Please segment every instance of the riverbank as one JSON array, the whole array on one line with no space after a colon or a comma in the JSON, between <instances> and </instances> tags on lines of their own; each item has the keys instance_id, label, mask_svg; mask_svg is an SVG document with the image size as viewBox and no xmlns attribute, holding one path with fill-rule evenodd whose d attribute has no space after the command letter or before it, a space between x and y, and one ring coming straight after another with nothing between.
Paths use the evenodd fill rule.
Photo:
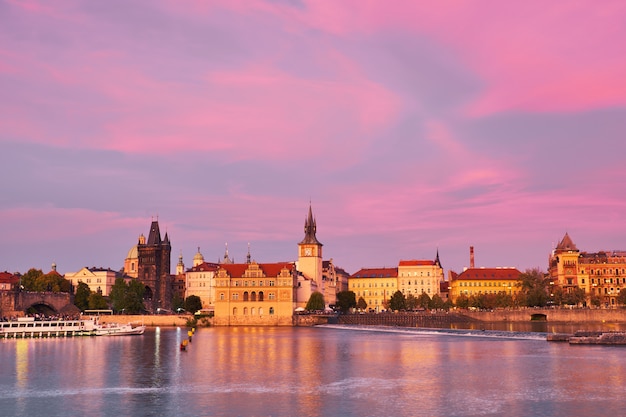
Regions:
<instances>
[{"instance_id":1,"label":"riverbank","mask_svg":"<svg viewBox=\"0 0 626 417\"><path fill-rule=\"evenodd\" d=\"M124 324L136 322L140 322L149 327L186 327L187 321L193 319L193 315L103 315L99 317L101 323L117 323Z\"/></svg>"}]
</instances>

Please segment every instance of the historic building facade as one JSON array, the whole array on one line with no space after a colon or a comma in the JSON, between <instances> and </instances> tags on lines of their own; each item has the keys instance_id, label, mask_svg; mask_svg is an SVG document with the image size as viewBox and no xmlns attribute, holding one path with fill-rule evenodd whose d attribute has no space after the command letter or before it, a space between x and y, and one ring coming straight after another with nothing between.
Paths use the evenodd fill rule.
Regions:
<instances>
[{"instance_id":1,"label":"historic building facade","mask_svg":"<svg viewBox=\"0 0 626 417\"><path fill-rule=\"evenodd\" d=\"M293 262L268 263L261 264L252 262L243 264L220 264L215 274L215 309L214 324L219 326L254 325L264 325L289 326L293 325L293 314L295 302L295 266Z\"/></svg>"},{"instance_id":2,"label":"historic building facade","mask_svg":"<svg viewBox=\"0 0 626 417\"><path fill-rule=\"evenodd\" d=\"M567 233L552 252L550 256L548 273L551 285L558 286L566 292L570 292L578 287L585 291L587 305L594 304L603 307L614 307L618 304L616 300L620 291L626 288L626 251L602 251L590 253L580 251Z\"/></svg>"},{"instance_id":3,"label":"historic building facade","mask_svg":"<svg viewBox=\"0 0 626 417\"><path fill-rule=\"evenodd\" d=\"M85 267L78 271L73 273L65 273L64 278L70 281L75 291L80 282L87 284L90 290L95 293L99 293L104 296L108 296L117 278L125 278L127 281L132 278L118 271L114 271L108 268Z\"/></svg>"},{"instance_id":4,"label":"historic building facade","mask_svg":"<svg viewBox=\"0 0 626 417\"><path fill-rule=\"evenodd\" d=\"M514 296L520 291L519 282L521 272L515 268L506 267L502 268L478 268L472 267L465 270L458 275L454 274L452 279L449 283L449 295L453 303L456 302L457 298L462 294L468 297L484 294L496 294L503 293L509 295Z\"/></svg>"},{"instance_id":5,"label":"historic building facade","mask_svg":"<svg viewBox=\"0 0 626 417\"><path fill-rule=\"evenodd\" d=\"M349 291L354 291L357 302L362 297L366 303L368 311L383 311L387 302L398 289L398 268L364 268L351 275L349 279Z\"/></svg>"},{"instance_id":6,"label":"historic building facade","mask_svg":"<svg viewBox=\"0 0 626 417\"><path fill-rule=\"evenodd\" d=\"M398 268L398 288L405 296L412 295L417 297L423 293L427 294L431 298L440 291L440 283L444 281L444 272L439 259L439 253L437 252L435 260L400 260Z\"/></svg>"}]
</instances>

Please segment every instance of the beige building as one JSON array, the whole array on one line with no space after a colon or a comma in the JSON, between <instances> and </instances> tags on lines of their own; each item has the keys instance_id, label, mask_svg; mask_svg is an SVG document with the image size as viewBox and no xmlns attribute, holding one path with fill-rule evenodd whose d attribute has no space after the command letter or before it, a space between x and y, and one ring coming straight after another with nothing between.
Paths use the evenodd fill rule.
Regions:
<instances>
[{"instance_id":1,"label":"beige building","mask_svg":"<svg viewBox=\"0 0 626 417\"><path fill-rule=\"evenodd\" d=\"M185 272L186 280L185 298L194 295L199 297L201 301L203 309L214 310L216 297L215 282L215 276L220 267L218 264L204 262L194 266Z\"/></svg>"},{"instance_id":2,"label":"beige building","mask_svg":"<svg viewBox=\"0 0 626 417\"><path fill-rule=\"evenodd\" d=\"M444 272L440 262L438 252L435 260L400 260L398 268L398 285L399 289L405 296L412 295L417 297L423 293L427 294L430 298L439 293L440 287L440 283L444 281Z\"/></svg>"},{"instance_id":3,"label":"beige building","mask_svg":"<svg viewBox=\"0 0 626 417\"><path fill-rule=\"evenodd\" d=\"M109 269L92 267L92 268L85 267L78 271L73 273L67 273L63 276L71 282L75 290L80 282L86 283L91 291L96 293L100 293L104 296L108 296L117 278L124 278L128 282L132 278L129 276L125 276L120 272Z\"/></svg>"},{"instance_id":4,"label":"beige building","mask_svg":"<svg viewBox=\"0 0 626 417\"><path fill-rule=\"evenodd\" d=\"M598 304L603 307L615 307L617 303L616 299L619 291L626 288L626 251L603 251L591 253L581 252L575 245L570 236L566 233L564 237L550 255L548 272L551 284L562 288L564 292L570 292L577 287L583 289L586 295L586 304Z\"/></svg>"},{"instance_id":5,"label":"beige building","mask_svg":"<svg viewBox=\"0 0 626 417\"><path fill-rule=\"evenodd\" d=\"M394 293L398 290L398 268L364 268L350 276L348 286L349 291L354 291L357 302L362 297L366 303L368 311L381 311L386 309L386 304Z\"/></svg>"},{"instance_id":6,"label":"beige building","mask_svg":"<svg viewBox=\"0 0 626 417\"><path fill-rule=\"evenodd\" d=\"M214 324L219 326L254 325L293 325L292 317L295 306L295 267L293 263L289 262L262 264L253 262L244 264L221 264L215 274L215 313Z\"/></svg>"}]
</instances>

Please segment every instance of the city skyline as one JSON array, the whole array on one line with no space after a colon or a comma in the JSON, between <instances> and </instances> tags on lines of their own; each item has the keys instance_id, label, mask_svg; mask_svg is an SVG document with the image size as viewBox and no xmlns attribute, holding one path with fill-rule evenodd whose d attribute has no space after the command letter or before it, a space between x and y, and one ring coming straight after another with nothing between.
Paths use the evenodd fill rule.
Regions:
<instances>
[{"instance_id":1,"label":"city skyline","mask_svg":"<svg viewBox=\"0 0 626 417\"><path fill-rule=\"evenodd\" d=\"M259 262L295 261L310 203L317 222L317 236L324 245L324 257L352 274L361 268L393 267L401 260L434 259L438 249L444 271L461 271L469 265L469 246L475 247L476 267L546 268L550 252L567 232L581 251L626 250L626 193L623 157L626 153L626 59L618 48L625 35L626 5L618 1L601 2L497 3L482 1L443 3L414 2L308 1L269 0L196 2L149 1L59 2L0 0L0 167L2 179L0 203L0 271L25 272L32 267L48 271L54 261L62 274L93 266L120 269L128 251L155 218L172 241L172 270L181 252L188 268L199 246L208 263L223 256L226 242L235 262L244 262L249 243L253 259Z\"/></svg>"}]
</instances>

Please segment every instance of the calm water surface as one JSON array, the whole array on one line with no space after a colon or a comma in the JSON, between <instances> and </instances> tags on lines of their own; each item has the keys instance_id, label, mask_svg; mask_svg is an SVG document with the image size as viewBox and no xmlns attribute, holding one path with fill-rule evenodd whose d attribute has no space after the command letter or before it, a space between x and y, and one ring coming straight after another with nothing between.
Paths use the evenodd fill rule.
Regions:
<instances>
[{"instance_id":1,"label":"calm water surface","mask_svg":"<svg viewBox=\"0 0 626 417\"><path fill-rule=\"evenodd\" d=\"M187 338L186 329L150 329L142 336L0 341L0 416L10 416L424 416L622 416L626 407L626 347L578 346L546 342L542 334L524 333L447 331L443 332L387 328L377 329L323 326L312 328L212 328L198 330L186 353L179 350L179 343Z\"/></svg>"}]
</instances>

